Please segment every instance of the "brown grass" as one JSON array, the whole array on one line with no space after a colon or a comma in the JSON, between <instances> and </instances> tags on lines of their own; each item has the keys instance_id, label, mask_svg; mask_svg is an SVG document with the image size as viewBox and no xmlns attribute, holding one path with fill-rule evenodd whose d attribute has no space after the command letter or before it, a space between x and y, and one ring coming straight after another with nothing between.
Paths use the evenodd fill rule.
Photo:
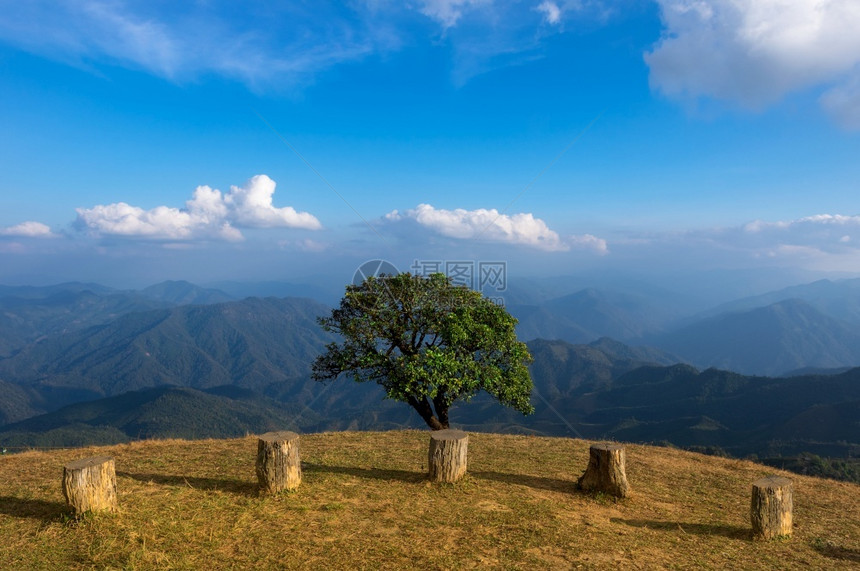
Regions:
<instances>
[{"instance_id":1,"label":"brown grass","mask_svg":"<svg viewBox=\"0 0 860 571\"><path fill-rule=\"evenodd\" d=\"M575 491L575 481L588 463L587 441L473 433L470 437L469 476L457 485L431 484L425 479L428 432L412 432L332 433L301 436L304 480L298 491L270 497L258 495L254 471L256 440L150 441L107 447L45 453L31 452L0 458L0 567L11 569L432 569L707 568L720 569L839 568L860 567L860 486L785 473L749 462L716 458L670 449L631 445L627 446L627 473L634 495L622 501ZM120 509L116 514L98 514L76 521L69 517L60 488L63 463L95 454L111 454L116 460ZM795 532L791 539L768 542L751 541L748 516L751 482L768 474L785 474L795 482Z\"/></svg>"}]
</instances>

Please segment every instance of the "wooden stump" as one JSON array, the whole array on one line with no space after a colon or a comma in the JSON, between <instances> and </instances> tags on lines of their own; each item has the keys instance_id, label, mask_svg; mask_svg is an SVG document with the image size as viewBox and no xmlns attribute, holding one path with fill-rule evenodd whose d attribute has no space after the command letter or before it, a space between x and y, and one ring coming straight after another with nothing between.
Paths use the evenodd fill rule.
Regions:
<instances>
[{"instance_id":1,"label":"wooden stump","mask_svg":"<svg viewBox=\"0 0 860 571\"><path fill-rule=\"evenodd\" d=\"M299 446L299 435L290 431L279 431L267 433L259 437L256 464L256 472L261 488L266 492L273 493L285 490L294 490L301 484L301 466Z\"/></svg>"},{"instance_id":2,"label":"wooden stump","mask_svg":"<svg viewBox=\"0 0 860 571\"><path fill-rule=\"evenodd\" d=\"M751 520L754 538L765 539L790 536L792 532L793 516L793 490L792 481L784 477L773 476L760 479L752 484L751 511Z\"/></svg>"},{"instance_id":3,"label":"wooden stump","mask_svg":"<svg viewBox=\"0 0 860 571\"><path fill-rule=\"evenodd\" d=\"M460 430L447 429L431 432L428 457L429 477L432 481L440 482L453 483L459 480L465 475L467 468L468 434Z\"/></svg>"},{"instance_id":4,"label":"wooden stump","mask_svg":"<svg viewBox=\"0 0 860 571\"><path fill-rule=\"evenodd\" d=\"M625 497L629 495L629 485L626 477L625 464L625 449L620 444L604 443L591 445L589 462L585 473L578 479L578 487L583 490L603 492L618 497Z\"/></svg>"},{"instance_id":5,"label":"wooden stump","mask_svg":"<svg viewBox=\"0 0 860 571\"><path fill-rule=\"evenodd\" d=\"M115 463L113 458L104 456L77 460L65 465L63 473L62 491L68 505L74 508L76 517L88 511L115 510L117 506Z\"/></svg>"}]
</instances>

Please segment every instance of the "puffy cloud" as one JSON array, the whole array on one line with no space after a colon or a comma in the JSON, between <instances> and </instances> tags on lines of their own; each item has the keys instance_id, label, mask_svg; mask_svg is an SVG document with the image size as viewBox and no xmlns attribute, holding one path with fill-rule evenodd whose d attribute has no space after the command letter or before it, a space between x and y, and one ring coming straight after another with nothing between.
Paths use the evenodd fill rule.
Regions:
<instances>
[{"instance_id":1,"label":"puffy cloud","mask_svg":"<svg viewBox=\"0 0 860 571\"><path fill-rule=\"evenodd\" d=\"M658 0L665 29L662 38L644 58L651 69L651 86L671 97L680 98L706 96L732 101L748 107L757 108L776 101L788 92L815 86L824 86L830 88L821 101L837 118L847 115L856 119L858 112L857 77L860 61L860 4L853 0Z\"/></svg>"},{"instance_id":2,"label":"puffy cloud","mask_svg":"<svg viewBox=\"0 0 860 571\"><path fill-rule=\"evenodd\" d=\"M605 254L609 253L608 246L606 240L597 237L591 234L583 234L585 235L569 236L567 240L568 243L571 247L578 248L590 249L600 254Z\"/></svg>"},{"instance_id":3,"label":"puffy cloud","mask_svg":"<svg viewBox=\"0 0 860 571\"><path fill-rule=\"evenodd\" d=\"M415 208L401 213L395 210L385 215L382 220L389 223L411 221L440 235L452 238L505 243L522 245L548 251L565 251L574 248L586 248L601 253L608 252L606 241L590 235L574 236L563 239L542 220L534 217L532 213L520 213L512 215L501 214L496 209L456 210L437 209L428 204L420 204Z\"/></svg>"},{"instance_id":4,"label":"puffy cloud","mask_svg":"<svg viewBox=\"0 0 860 571\"><path fill-rule=\"evenodd\" d=\"M25 237L36 237L40 238L53 237L57 236L51 231L50 227L42 223L33 221L27 221L16 225L0 229L0 236Z\"/></svg>"},{"instance_id":5,"label":"puffy cloud","mask_svg":"<svg viewBox=\"0 0 860 571\"><path fill-rule=\"evenodd\" d=\"M291 207L275 208L273 204L273 196L276 184L272 179L265 175L259 175L252 178L242 187L231 186L231 192L224 197L224 206L232 209L234 222L239 226L256 227L291 227L311 229L320 229L322 224L312 215L305 212L300 213ZM208 208L210 202L215 204L215 200L211 195L206 198Z\"/></svg>"},{"instance_id":6,"label":"puffy cloud","mask_svg":"<svg viewBox=\"0 0 860 571\"><path fill-rule=\"evenodd\" d=\"M122 202L77 209L78 216L76 224L96 234L165 240L217 239L235 241L243 239L239 228L263 228L282 227L312 229L321 229L321 223L308 212L298 212L292 207L274 207L273 199L276 183L266 175L257 175L248 180L243 187L231 186L230 192L224 194L207 186L198 186L184 208L161 206L148 210Z\"/></svg>"},{"instance_id":7,"label":"puffy cloud","mask_svg":"<svg viewBox=\"0 0 860 571\"><path fill-rule=\"evenodd\" d=\"M537 6L536 10L544 14L544 18L547 23L553 25L559 24L561 20L561 10L557 4L548 0L546 0Z\"/></svg>"}]
</instances>

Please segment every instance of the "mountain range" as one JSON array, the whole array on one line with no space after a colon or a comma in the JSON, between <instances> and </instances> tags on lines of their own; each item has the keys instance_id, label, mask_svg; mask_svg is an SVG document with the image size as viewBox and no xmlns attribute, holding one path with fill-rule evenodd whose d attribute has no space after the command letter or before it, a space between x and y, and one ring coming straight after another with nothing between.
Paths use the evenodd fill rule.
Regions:
<instances>
[{"instance_id":1,"label":"mountain range","mask_svg":"<svg viewBox=\"0 0 860 571\"><path fill-rule=\"evenodd\" d=\"M119 291L90 284L66 284L44 288L0 288L0 339L6 339L6 352L0 362L0 443L8 446L122 442L144 436L232 436L281 426L303 431L420 427L420 421L408 406L385 400L379 387L340 380L324 385L310 381L310 362L333 338L321 330L315 320L331 308L308 298L248 298L234 301L227 292L171 281L138 291ZM510 306L511 313L521 316L519 337L531 339L534 415L525 418L482 396L452 409L453 421L468 429L669 442L685 446L718 447L735 454L812 452L840 456L857 454L860 438L860 369L849 369L860 362L860 341L851 326L849 310L844 320L832 315L839 293L853 292L855 284L815 284L759 298L767 305L751 307L743 300L723 311L685 317L662 301L635 294L590 288L537 303ZM794 369L794 377L774 377Z\"/></svg>"},{"instance_id":2,"label":"mountain range","mask_svg":"<svg viewBox=\"0 0 860 571\"><path fill-rule=\"evenodd\" d=\"M209 305L188 305L165 309L129 313L105 324L46 338L18 349L13 356L0 360L0 379L13 379L15 383L38 393L46 393L52 389L86 391L93 397L116 395L127 391L164 385L204 388L227 384L259 389L273 383L307 377L312 360L324 345L333 339L317 326L316 317L328 311L326 307L310 300L286 298L249 298L241 301Z\"/></svg>"}]
</instances>

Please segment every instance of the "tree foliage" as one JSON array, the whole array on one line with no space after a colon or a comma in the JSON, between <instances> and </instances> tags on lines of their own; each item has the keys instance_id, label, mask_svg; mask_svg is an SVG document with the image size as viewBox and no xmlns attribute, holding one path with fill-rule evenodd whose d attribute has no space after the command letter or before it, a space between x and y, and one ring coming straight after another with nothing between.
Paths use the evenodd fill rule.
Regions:
<instances>
[{"instance_id":1,"label":"tree foliage","mask_svg":"<svg viewBox=\"0 0 860 571\"><path fill-rule=\"evenodd\" d=\"M444 274L435 274L425 277L405 273L394 276L371 277L359 285L349 285L339 307L328 316L318 319L325 331L339 333L343 341L329 344L313 364L313 378L320 381L331 380L345 372L358 382L372 381L381 385L389 398L405 402L412 406L433 430L449 428L448 410L455 401L467 401L482 389L504 404L526 414L534 412L530 402L532 383L527 366L532 360L526 345L517 340L515 330L516 321L505 309L473 290L453 285Z\"/></svg>"}]
</instances>

